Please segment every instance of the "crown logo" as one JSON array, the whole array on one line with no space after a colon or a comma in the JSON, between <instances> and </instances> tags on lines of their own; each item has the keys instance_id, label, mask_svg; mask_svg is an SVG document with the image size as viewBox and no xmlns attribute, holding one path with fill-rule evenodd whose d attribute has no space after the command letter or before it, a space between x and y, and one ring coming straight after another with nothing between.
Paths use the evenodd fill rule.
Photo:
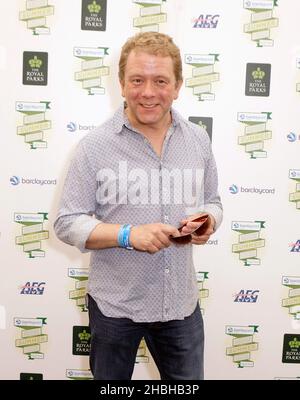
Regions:
<instances>
[{"instance_id":1,"label":"crown logo","mask_svg":"<svg viewBox=\"0 0 300 400\"><path fill-rule=\"evenodd\" d=\"M200 127L205 129L206 131L207 127L201 120L198 122L198 124Z\"/></svg>"},{"instance_id":2,"label":"crown logo","mask_svg":"<svg viewBox=\"0 0 300 400\"><path fill-rule=\"evenodd\" d=\"M40 61L37 57L38 56L34 56L34 58L29 60L29 64L31 68L39 68L41 67L43 63L41 59Z\"/></svg>"},{"instance_id":3,"label":"crown logo","mask_svg":"<svg viewBox=\"0 0 300 400\"><path fill-rule=\"evenodd\" d=\"M79 334L78 333L78 337L79 337L81 341L85 341L83 340L88 341L90 339L91 335L90 333L86 332L86 330L82 330L84 331Z\"/></svg>"},{"instance_id":4,"label":"crown logo","mask_svg":"<svg viewBox=\"0 0 300 400\"><path fill-rule=\"evenodd\" d=\"M300 341L297 341L297 338L293 338L295 339L291 341L290 340L289 345L292 349L293 348L297 349L300 348Z\"/></svg>"},{"instance_id":5,"label":"crown logo","mask_svg":"<svg viewBox=\"0 0 300 400\"><path fill-rule=\"evenodd\" d=\"M265 72L263 71L258 67L257 70L253 71L252 73L252 77L255 79L263 79L265 75Z\"/></svg>"},{"instance_id":6,"label":"crown logo","mask_svg":"<svg viewBox=\"0 0 300 400\"><path fill-rule=\"evenodd\" d=\"M91 3L93 4L89 4L88 7L87 7L90 13L99 13L101 9L101 6L97 4L95 0Z\"/></svg>"}]
</instances>

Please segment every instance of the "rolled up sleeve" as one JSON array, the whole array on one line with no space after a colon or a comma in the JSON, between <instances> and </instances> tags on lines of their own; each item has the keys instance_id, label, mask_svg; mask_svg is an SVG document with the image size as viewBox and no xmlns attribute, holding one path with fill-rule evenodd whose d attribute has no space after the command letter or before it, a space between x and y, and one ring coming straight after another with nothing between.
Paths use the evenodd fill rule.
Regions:
<instances>
[{"instance_id":1,"label":"rolled up sleeve","mask_svg":"<svg viewBox=\"0 0 300 400\"><path fill-rule=\"evenodd\" d=\"M65 180L58 213L54 225L54 230L58 238L65 243L77 247L82 253L91 251L85 248L86 242L90 234L93 230L101 221L95 217L96 201L96 195L97 185L96 174L91 167L86 153L83 140L77 147L75 155L72 160Z\"/></svg>"},{"instance_id":2,"label":"rolled up sleeve","mask_svg":"<svg viewBox=\"0 0 300 400\"><path fill-rule=\"evenodd\" d=\"M223 217L223 209L220 197L218 191L218 176L216 164L214 156L211 149L211 145L209 143L209 156L206 161L206 166L204 174L204 208L205 212L212 214L215 219L216 223L214 229L215 232L221 224Z\"/></svg>"}]
</instances>

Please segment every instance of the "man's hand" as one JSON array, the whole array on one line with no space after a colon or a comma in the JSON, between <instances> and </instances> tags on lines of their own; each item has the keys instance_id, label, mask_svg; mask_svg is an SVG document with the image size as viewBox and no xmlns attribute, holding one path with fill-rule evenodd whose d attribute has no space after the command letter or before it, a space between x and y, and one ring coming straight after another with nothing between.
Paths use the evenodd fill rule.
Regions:
<instances>
[{"instance_id":1,"label":"man's hand","mask_svg":"<svg viewBox=\"0 0 300 400\"><path fill-rule=\"evenodd\" d=\"M191 220L193 220L198 217L202 215L200 214L195 214L191 216L190 216L186 219L181 221L181 224L185 224L181 231L184 234L192 234L192 239L191 243L194 244L198 245L205 244L209 239L211 235L214 231L215 221L214 217L210 214L209 214L207 222L205 224L205 230L200 234L202 235L197 235L196 233L192 233L193 232L201 226L203 224L200 222L191 222Z\"/></svg>"},{"instance_id":2,"label":"man's hand","mask_svg":"<svg viewBox=\"0 0 300 400\"><path fill-rule=\"evenodd\" d=\"M173 226L167 224L159 223L152 223L154 224L149 224L134 226L131 229L130 235L129 239L131 244L135 249L153 254L164 248L171 246L170 235L177 236L181 235L178 229Z\"/></svg>"}]
</instances>

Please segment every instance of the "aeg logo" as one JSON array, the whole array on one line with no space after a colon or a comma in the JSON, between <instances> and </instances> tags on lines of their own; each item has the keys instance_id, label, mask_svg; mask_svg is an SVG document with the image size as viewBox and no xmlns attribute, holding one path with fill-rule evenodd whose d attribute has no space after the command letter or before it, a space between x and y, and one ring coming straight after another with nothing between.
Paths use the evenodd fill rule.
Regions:
<instances>
[{"instance_id":1,"label":"aeg logo","mask_svg":"<svg viewBox=\"0 0 300 400\"><path fill-rule=\"evenodd\" d=\"M241 289L239 293L235 294L234 295L235 299L234 302L241 302L256 303L258 296L259 290L247 290Z\"/></svg>"},{"instance_id":2,"label":"aeg logo","mask_svg":"<svg viewBox=\"0 0 300 400\"><path fill-rule=\"evenodd\" d=\"M44 285L47 283L43 282L32 282L32 283L28 281L24 286L21 286L21 290L20 294L31 295L43 295L45 287Z\"/></svg>"},{"instance_id":3,"label":"aeg logo","mask_svg":"<svg viewBox=\"0 0 300 400\"><path fill-rule=\"evenodd\" d=\"M298 240L294 243L291 243L290 245L291 249L290 252L300 252L300 240Z\"/></svg>"},{"instance_id":4,"label":"aeg logo","mask_svg":"<svg viewBox=\"0 0 300 400\"><path fill-rule=\"evenodd\" d=\"M216 14L217 15L204 14L200 14L198 18L194 18L192 21L194 24L193 28L202 28L213 29L217 28L217 27L219 20L220 15Z\"/></svg>"}]
</instances>

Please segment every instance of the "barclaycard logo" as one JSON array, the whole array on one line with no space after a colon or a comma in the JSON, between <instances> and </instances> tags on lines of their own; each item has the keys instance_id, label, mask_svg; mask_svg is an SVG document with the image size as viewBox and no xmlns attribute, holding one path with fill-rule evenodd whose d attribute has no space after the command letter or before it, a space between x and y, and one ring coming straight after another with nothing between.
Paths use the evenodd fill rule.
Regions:
<instances>
[{"instance_id":1,"label":"barclaycard logo","mask_svg":"<svg viewBox=\"0 0 300 400\"><path fill-rule=\"evenodd\" d=\"M73 133L77 131L89 131L94 129L97 127L94 125L85 125L71 121L67 124L67 128L68 132Z\"/></svg>"},{"instance_id":2,"label":"barclaycard logo","mask_svg":"<svg viewBox=\"0 0 300 400\"><path fill-rule=\"evenodd\" d=\"M11 185L15 186L19 184L20 182L20 178L17 176L12 176L10 179L10 181Z\"/></svg>"},{"instance_id":3,"label":"barclaycard logo","mask_svg":"<svg viewBox=\"0 0 300 400\"><path fill-rule=\"evenodd\" d=\"M233 194L237 194L239 190L237 186L233 184L233 186L232 184L229 188L230 193Z\"/></svg>"},{"instance_id":4,"label":"barclaycard logo","mask_svg":"<svg viewBox=\"0 0 300 400\"><path fill-rule=\"evenodd\" d=\"M45 179L31 178L27 178L16 176L12 176L9 181L12 186L16 186L20 184L26 184L43 186L46 185L55 185L57 184L57 180L55 179Z\"/></svg>"},{"instance_id":5,"label":"barclaycard logo","mask_svg":"<svg viewBox=\"0 0 300 400\"><path fill-rule=\"evenodd\" d=\"M77 125L73 122L69 122L71 123L67 124L67 130L70 132L75 132L77 129Z\"/></svg>"},{"instance_id":6,"label":"barclaycard logo","mask_svg":"<svg viewBox=\"0 0 300 400\"><path fill-rule=\"evenodd\" d=\"M267 194L275 194L275 188L264 188L250 187L238 186L234 184L232 184L229 188L229 192L232 194L243 193L250 194L260 194L258 195Z\"/></svg>"},{"instance_id":7,"label":"barclaycard logo","mask_svg":"<svg viewBox=\"0 0 300 400\"><path fill-rule=\"evenodd\" d=\"M295 134L297 133L291 132L287 135L287 138L290 143L291 142L296 142L294 141L300 140L300 135Z\"/></svg>"}]
</instances>

